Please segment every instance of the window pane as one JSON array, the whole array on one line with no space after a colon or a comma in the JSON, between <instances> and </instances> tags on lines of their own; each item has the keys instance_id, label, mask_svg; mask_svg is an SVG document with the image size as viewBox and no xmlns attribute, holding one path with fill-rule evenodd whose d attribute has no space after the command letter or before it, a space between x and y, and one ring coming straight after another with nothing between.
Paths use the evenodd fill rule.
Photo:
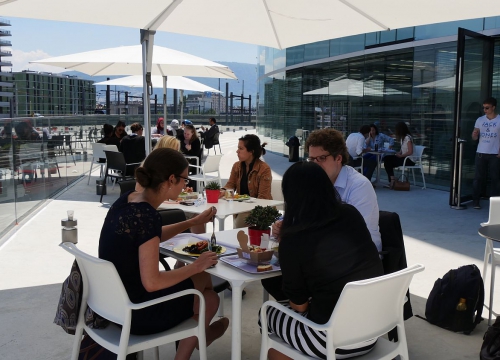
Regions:
<instances>
[{"instance_id":1,"label":"window pane","mask_svg":"<svg viewBox=\"0 0 500 360\"><path fill-rule=\"evenodd\" d=\"M292 47L286 49L286 65L289 66L296 64L301 63L304 61L304 50L305 46L301 44L301 46ZM270 52L270 48L267 48L267 49L266 53Z\"/></svg>"},{"instance_id":2,"label":"window pane","mask_svg":"<svg viewBox=\"0 0 500 360\"><path fill-rule=\"evenodd\" d=\"M380 41L381 43L392 42L396 40L396 30L391 30L389 31L383 31L380 33L381 37L380 36L381 40Z\"/></svg>"},{"instance_id":3,"label":"window pane","mask_svg":"<svg viewBox=\"0 0 500 360\"><path fill-rule=\"evenodd\" d=\"M346 37L340 39L340 54L344 54L359 51L364 50L365 42L365 36L366 35L362 34L361 35L357 35Z\"/></svg>"},{"instance_id":4,"label":"window pane","mask_svg":"<svg viewBox=\"0 0 500 360\"><path fill-rule=\"evenodd\" d=\"M397 33L396 40L412 39L414 36L414 27L409 27L407 28L397 29L396 32Z\"/></svg>"},{"instance_id":5,"label":"window pane","mask_svg":"<svg viewBox=\"0 0 500 360\"><path fill-rule=\"evenodd\" d=\"M308 61L320 59L329 57L329 40L325 40L327 41L324 41L308 44L305 45L304 57L304 61Z\"/></svg>"},{"instance_id":6,"label":"window pane","mask_svg":"<svg viewBox=\"0 0 500 360\"><path fill-rule=\"evenodd\" d=\"M476 31L483 31L483 18L479 19L466 20L460 21L456 21L429 25L419 26L415 28L415 39L418 40L434 38L445 36L457 35L459 27L465 28L469 30Z\"/></svg>"}]
</instances>

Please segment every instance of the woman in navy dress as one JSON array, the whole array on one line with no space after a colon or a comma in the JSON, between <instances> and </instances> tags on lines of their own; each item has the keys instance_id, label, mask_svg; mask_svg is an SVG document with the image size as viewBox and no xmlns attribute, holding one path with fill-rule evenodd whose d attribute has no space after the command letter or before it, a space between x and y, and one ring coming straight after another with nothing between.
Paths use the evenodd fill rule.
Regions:
<instances>
[{"instance_id":1,"label":"woman in navy dress","mask_svg":"<svg viewBox=\"0 0 500 360\"><path fill-rule=\"evenodd\" d=\"M129 192L120 197L110 209L104 222L99 242L99 257L114 263L130 299L134 303L140 303L187 289L195 288L203 294L206 302L206 335L207 345L225 333L229 323L228 318L223 318L209 325L218 308L219 298L213 289L210 276L204 270L217 263L217 255L212 252L205 252L193 263L178 269L167 271L159 271L159 244L192 226L207 223L217 213L212 208L187 221L162 227L161 218L156 210L163 201L170 198L176 199L187 182L188 163L181 153L172 149L157 149L148 156L141 167L136 169L136 181L145 189L141 192ZM132 312L131 333L140 335L156 333L167 330L190 318L198 319L199 299L192 294ZM198 342L195 336L180 341L175 359L189 359Z\"/></svg>"}]
</instances>

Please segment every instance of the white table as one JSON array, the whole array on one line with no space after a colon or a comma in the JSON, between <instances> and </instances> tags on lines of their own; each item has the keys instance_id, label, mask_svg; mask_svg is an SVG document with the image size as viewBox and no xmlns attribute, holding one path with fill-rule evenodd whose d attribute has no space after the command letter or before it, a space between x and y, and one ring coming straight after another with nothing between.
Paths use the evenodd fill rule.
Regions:
<instances>
[{"instance_id":1,"label":"white table","mask_svg":"<svg viewBox=\"0 0 500 360\"><path fill-rule=\"evenodd\" d=\"M219 229L220 231L224 230L224 221L227 216L233 215L250 211L257 206L276 206L281 205L285 202L281 200L275 200L253 199L253 202L241 201L228 201L220 198L218 203L205 203L199 206L189 206L173 203L162 203L159 208L162 209L180 209L186 212L199 214L213 206L217 207L217 212L216 216L219 221Z\"/></svg>"},{"instance_id":2,"label":"white table","mask_svg":"<svg viewBox=\"0 0 500 360\"><path fill-rule=\"evenodd\" d=\"M391 149L381 149L383 150L375 151L371 151L367 153L372 154L373 154L377 156L377 168L375 185L379 185L380 183L380 175L381 161L383 156L386 155L392 155L396 153L397 152Z\"/></svg>"},{"instance_id":3,"label":"white table","mask_svg":"<svg viewBox=\"0 0 500 360\"><path fill-rule=\"evenodd\" d=\"M253 274L245 272L223 262L219 261L215 267L207 269L206 272L226 280L231 284L232 290L232 315L231 324L232 328L231 351L231 360L241 360L241 334L242 312L242 292L246 285L254 281L259 281L263 279L281 275L281 272L277 272L257 274ZM237 231L242 230L247 233L248 228L236 229L219 232L216 232L217 241L221 243L228 244L239 247L236 237ZM172 257L187 263L192 263L195 259L185 256L160 248L161 253ZM257 313L255 315L255 326L257 326L258 318ZM211 233L206 236L210 237Z\"/></svg>"}]
</instances>

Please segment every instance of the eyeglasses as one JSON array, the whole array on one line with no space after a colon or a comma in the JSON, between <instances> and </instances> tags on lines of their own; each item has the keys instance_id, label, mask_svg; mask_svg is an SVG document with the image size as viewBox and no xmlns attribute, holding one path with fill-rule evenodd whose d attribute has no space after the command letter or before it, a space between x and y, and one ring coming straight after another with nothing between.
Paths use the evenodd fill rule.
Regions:
<instances>
[{"instance_id":1,"label":"eyeglasses","mask_svg":"<svg viewBox=\"0 0 500 360\"><path fill-rule=\"evenodd\" d=\"M184 177L180 175L176 175L176 177L184 179L185 185L188 185L190 183L191 179L187 177Z\"/></svg>"},{"instance_id":2,"label":"eyeglasses","mask_svg":"<svg viewBox=\"0 0 500 360\"><path fill-rule=\"evenodd\" d=\"M319 163L324 162L325 162L328 156L333 156L330 154L326 154L328 155L323 155L315 157L308 157L307 160L309 162L313 162L315 161Z\"/></svg>"}]
</instances>

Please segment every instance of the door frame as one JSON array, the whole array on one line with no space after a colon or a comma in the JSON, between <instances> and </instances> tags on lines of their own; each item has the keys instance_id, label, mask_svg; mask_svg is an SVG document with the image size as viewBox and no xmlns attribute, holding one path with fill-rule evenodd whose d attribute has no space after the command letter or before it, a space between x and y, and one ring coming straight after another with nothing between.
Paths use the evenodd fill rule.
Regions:
<instances>
[{"instance_id":1,"label":"door frame","mask_svg":"<svg viewBox=\"0 0 500 360\"><path fill-rule=\"evenodd\" d=\"M454 208L461 208L461 203L472 200L472 195L462 195L460 191L461 183L461 169L459 168L461 163L460 154L460 142L464 141L471 141L470 134L461 134L462 94L463 96L463 77L465 60L464 59L466 47L466 37L487 41L489 46L490 60L487 66L482 69L481 84L482 89L487 89L485 94L482 94L484 98L491 96L492 92L494 38L486 35L462 28L458 28L457 45L457 54L455 88L454 121L453 151L452 155L449 205Z\"/></svg>"}]
</instances>

